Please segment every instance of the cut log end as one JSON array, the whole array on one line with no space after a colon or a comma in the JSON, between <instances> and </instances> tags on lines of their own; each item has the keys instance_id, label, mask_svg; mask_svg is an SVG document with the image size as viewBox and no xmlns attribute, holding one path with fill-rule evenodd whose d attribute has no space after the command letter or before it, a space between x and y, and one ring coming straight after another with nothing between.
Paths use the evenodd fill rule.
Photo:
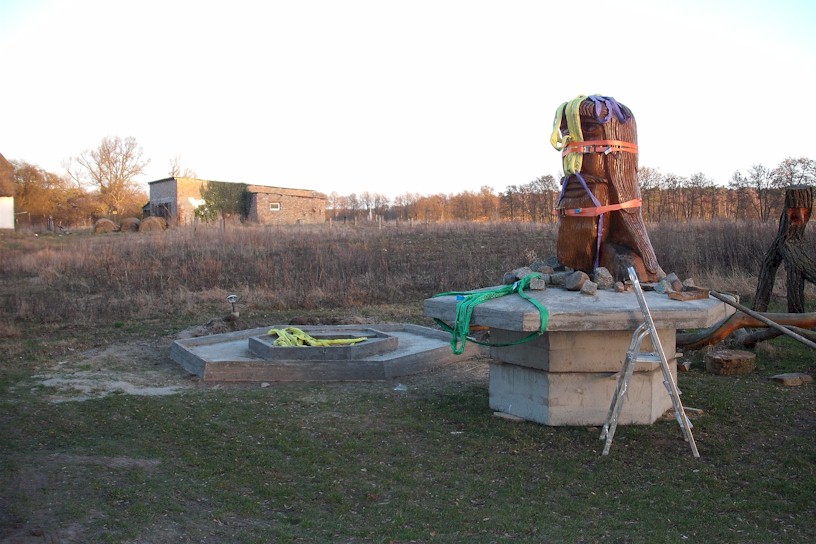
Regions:
<instances>
[{"instance_id":1,"label":"cut log end","mask_svg":"<svg viewBox=\"0 0 816 544\"><path fill-rule=\"evenodd\" d=\"M740 350L723 350L706 354L705 359L706 371L723 376L734 376L747 375L753 372L756 367L756 355L752 352Z\"/></svg>"}]
</instances>

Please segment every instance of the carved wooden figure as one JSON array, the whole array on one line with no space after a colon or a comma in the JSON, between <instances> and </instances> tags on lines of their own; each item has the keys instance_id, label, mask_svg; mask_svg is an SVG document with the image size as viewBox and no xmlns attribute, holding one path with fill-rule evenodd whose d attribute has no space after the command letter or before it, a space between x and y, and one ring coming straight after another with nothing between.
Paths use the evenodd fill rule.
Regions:
<instances>
[{"instance_id":1,"label":"carved wooden figure","mask_svg":"<svg viewBox=\"0 0 816 544\"><path fill-rule=\"evenodd\" d=\"M786 190L784 208L780 218L778 233L764 259L761 267L753 309L759 311L766 311L774 285L775 275L780 264L784 262L787 282L787 309L789 313L804 313L804 290L805 280L816 284L816 261L809 255L803 233L812 213L815 187L800 185L790 187Z\"/></svg>"},{"instance_id":2,"label":"carved wooden figure","mask_svg":"<svg viewBox=\"0 0 816 544\"><path fill-rule=\"evenodd\" d=\"M556 210L560 217L556 256L562 264L591 274L599 266L607 267L617 281L627 279L627 268L633 266L642 282L656 282L662 273L647 233L640 209L641 196L637 178L638 159L636 122L630 110L610 97L582 95L560 106L556 113L551 141L554 147L562 152L565 176L562 182L562 190Z\"/></svg>"}]
</instances>

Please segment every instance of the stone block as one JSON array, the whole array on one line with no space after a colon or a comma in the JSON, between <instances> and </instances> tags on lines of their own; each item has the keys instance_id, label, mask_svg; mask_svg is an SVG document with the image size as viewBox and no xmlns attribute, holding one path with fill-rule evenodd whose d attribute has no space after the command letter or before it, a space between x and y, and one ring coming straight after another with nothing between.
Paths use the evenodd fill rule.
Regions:
<instances>
[{"instance_id":1,"label":"stone block","mask_svg":"<svg viewBox=\"0 0 816 544\"><path fill-rule=\"evenodd\" d=\"M505 363L491 363L489 379L489 405L491 410L498 411L549 426L601 425L605 422L617 385L619 373L553 373ZM673 405L663 381L662 371L658 368L650 371L633 373L619 420L619 424L652 424Z\"/></svg>"},{"instance_id":2,"label":"stone block","mask_svg":"<svg viewBox=\"0 0 816 544\"><path fill-rule=\"evenodd\" d=\"M583 332L561 331L547 332L531 341L507 347L491 347L490 354L494 360L551 372L617 372L622 368L632 336L632 331L600 331ZM671 364L675 356L676 334L675 329L658 329L658 335L665 354ZM490 328L491 343L514 343L530 334ZM660 367L656 364L638 364L635 368L636 372L653 370ZM641 352L654 351L651 339L647 337L641 346Z\"/></svg>"}]
</instances>

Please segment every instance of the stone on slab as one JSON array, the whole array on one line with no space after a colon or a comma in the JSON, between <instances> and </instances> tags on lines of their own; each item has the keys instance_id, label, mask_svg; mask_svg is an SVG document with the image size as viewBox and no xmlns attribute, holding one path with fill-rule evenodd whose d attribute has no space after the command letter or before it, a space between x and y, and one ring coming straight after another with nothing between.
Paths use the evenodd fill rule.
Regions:
<instances>
[{"instance_id":1,"label":"stone on slab","mask_svg":"<svg viewBox=\"0 0 816 544\"><path fill-rule=\"evenodd\" d=\"M676 273L672 272L667 275L665 279L660 281L666 281L669 285L673 291L683 291L683 283L679 278Z\"/></svg>"},{"instance_id":2,"label":"stone on slab","mask_svg":"<svg viewBox=\"0 0 816 544\"><path fill-rule=\"evenodd\" d=\"M566 277L570 274L570 272L562 271L557 271L550 275L550 283L554 286L564 286Z\"/></svg>"},{"instance_id":3,"label":"stone on slab","mask_svg":"<svg viewBox=\"0 0 816 544\"><path fill-rule=\"evenodd\" d=\"M530 281L529 285L529 289L533 290L540 291L546 290L547 286L547 279L542 276L541 278L534 278Z\"/></svg>"},{"instance_id":4,"label":"stone on slab","mask_svg":"<svg viewBox=\"0 0 816 544\"><path fill-rule=\"evenodd\" d=\"M513 271L513 274L519 279L521 279L529 275L534 273L534 271L529 267L522 267Z\"/></svg>"},{"instance_id":5,"label":"stone on slab","mask_svg":"<svg viewBox=\"0 0 816 544\"><path fill-rule=\"evenodd\" d=\"M589 280L589 276L585 273L581 271L575 271L565 277L564 287L569 291L580 291L584 283Z\"/></svg>"},{"instance_id":6,"label":"stone on slab","mask_svg":"<svg viewBox=\"0 0 816 544\"><path fill-rule=\"evenodd\" d=\"M598 284L590 280L586 280L583 284L580 290L581 294L592 296L596 294L598 289Z\"/></svg>"},{"instance_id":7,"label":"stone on slab","mask_svg":"<svg viewBox=\"0 0 816 544\"><path fill-rule=\"evenodd\" d=\"M531 270L547 275L551 274L555 271L553 267L545 262L540 260L535 260L530 266Z\"/></svg>"},{"instance_id":8,"label":"stone on slab","mask_svg":"<svg viewBox=\"0 0 816 544\"><path fill-rule=\"evenodd\" d=\"M593 274L592 279L597 285L599 289L611 289L615 283L614 279L612 275L606 267L600 267L595 270Z\"/></svg>"}]
</instances>

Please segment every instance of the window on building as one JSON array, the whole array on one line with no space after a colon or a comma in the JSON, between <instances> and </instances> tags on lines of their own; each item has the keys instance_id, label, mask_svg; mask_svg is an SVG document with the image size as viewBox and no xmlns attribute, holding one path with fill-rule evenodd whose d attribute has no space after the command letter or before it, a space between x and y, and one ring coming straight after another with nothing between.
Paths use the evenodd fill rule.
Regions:
<instances>
[{"instance_id":1,"label":"window on building","mask_svg":"<svg viewBox=\"0 0 816 544\"><path fill-rule=\"evenodd\" d=\"M278 202L272 202L274 203L270 203L270 211L280 211L281 209L281 204Z\"/></svg>"}]
</instances>

